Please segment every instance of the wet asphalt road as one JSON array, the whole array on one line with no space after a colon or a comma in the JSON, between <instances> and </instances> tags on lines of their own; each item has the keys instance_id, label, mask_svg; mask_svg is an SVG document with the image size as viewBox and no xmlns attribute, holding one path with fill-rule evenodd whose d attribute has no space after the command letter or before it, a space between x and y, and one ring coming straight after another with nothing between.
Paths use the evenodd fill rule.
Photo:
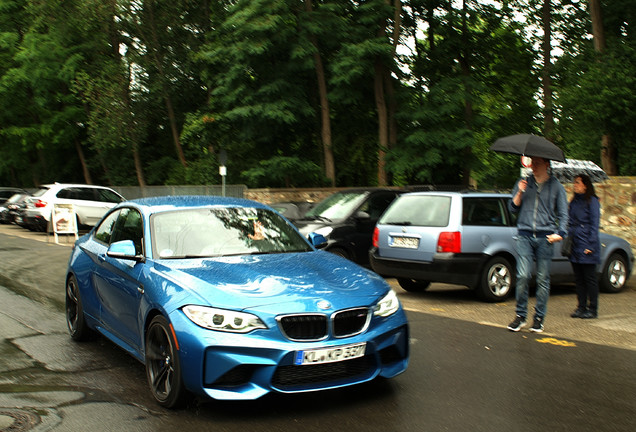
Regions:
<instances>
[{"instance_id":1,"label":"wet asphalt road","mask_svg":"<svg viewBox=\"0 0 636 432\"><path fill-rule=\"evenodd\" d=\"M636 430L636 294L633 280L622 294L601 296L601 319L586 321L568 318L575 300L570 288L553 289L544 334L510 333L504 327L514 314L514 301L492 305L477 302L469 291L440 285L423 294L411 294L396 288L407 311L411 326L411 361L408 371L393 379L335 391L295 395L269 395L257 401L239 402L193 401L185 410L165 411L154 404L147 389L143 366L103 338L81 344L72 343L67 335L63 314L64 272L71 245L48 242L44 234L30 233L14 226L0 226L0 319L0 430L111 431L118 430L160 431L180 428L223 431L353 430L392 431L631 431Z\"/></svg>"}]
</instances>

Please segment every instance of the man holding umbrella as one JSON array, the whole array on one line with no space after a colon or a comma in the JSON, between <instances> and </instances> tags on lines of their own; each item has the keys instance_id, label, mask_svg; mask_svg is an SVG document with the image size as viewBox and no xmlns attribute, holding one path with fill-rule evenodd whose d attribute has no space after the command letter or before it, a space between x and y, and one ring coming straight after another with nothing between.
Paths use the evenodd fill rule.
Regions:
<instances>
[{"instance_id":1,"label":"man holding umbrella","mask_svg":"<svg viewBox=\"0 0 636 432\"><path fill-rule=\"evenodd\" d=\"M515 135L497 140L491 149L500 152L523 154L531 157L532 175L518 180L513 189L509 209L518 215L517 221L518 233L515 244L518 255L516 289L516 317L507 327L510 331L518 332L526 323L528 304L528 287L532 274L533 261L536 262L536 302L534 318L530 330L534 332L543 332L544 324L550 290L550 268L553 255L554 243L561 241L567 232L568 220L568 204L565 189L557 179L549 173L550 159L565 161L562 151L556 146L543 138L532 135ZM521 141L524 147L513 147Z\"/></svg>"}]
</instances>

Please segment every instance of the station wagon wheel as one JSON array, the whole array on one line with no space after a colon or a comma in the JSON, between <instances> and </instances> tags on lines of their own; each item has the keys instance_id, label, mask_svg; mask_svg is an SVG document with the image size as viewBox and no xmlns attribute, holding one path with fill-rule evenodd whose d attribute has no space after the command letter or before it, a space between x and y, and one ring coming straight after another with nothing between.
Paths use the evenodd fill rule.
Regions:
<instances>
[{"instance_id":1,"label":"station wagon wheel","mask_svg":"<svg viewBox=\"0 0 636 432\"><path fill-rule=\"evenodd\" d=\"M398 278L397 280L399 285L405 290L409 292L422 292L426 290L430 285L430 281L419 280L406 278Z\"/></svg>"},{"instance_id":2,"label":"station wagon wheel","mask_svg":"<svg viewBox=\"0 0 636 432\"><path fill-rule=\"evenodd\" d=\"M514 285L515 271L510 261L503 257L494 257L487 262L482 273L477 290L478 294L483 300L491 302L496 302L505 300L510 294Z\"/></svg>"},{"instance_id":3,"label":"station wagon wheel","mask_svg":"<svg viewBox=\"0 0 636 432\"><path fill-rule=\"evenodd\" d=\"M67 281L66 287L65 304L67 324L71 338L76 341L82 341L87 340L91 336L92 332L86 323L79 289L76 278L74 276L70 276Z\"/></svg>"},{"instance_id":4,"label":"station wagon wheel","mask_svg":"<svg viewBox=\"0 0 636 432\"><path fill-rule=\"evenodd\" d=\"M186 391L183 384L179 356L167 319L158 314L151 322L146 333L146 351L145 360L147 377L151 392L158 403L167 408L174 408L179 406L185 401Z\"/></svg>"},{"instance_id":5,"label":"station wagon wheel","mask_svg":"<svg viewBox=\"0 0 636 432\"><path fill-rule=\"evenodd\" d=\"M623 288L627 279L627 264L625 258L621 255L617 253L611 254L604 267L601 277L600 285L602 290L605 292L612 293L620 292Z\"/></svg>"},{"instance_id":6,"label":"station wagon wheel","mask_svg":"<svg viewBox=\"0 0 636 432\"><path fill-rule=\"evenodd\" d=\"M342 257L346 259L351 259L350 255L345 249L339 248L332 248L327 251L335 255Z\"/></svg>"}]
</instances>

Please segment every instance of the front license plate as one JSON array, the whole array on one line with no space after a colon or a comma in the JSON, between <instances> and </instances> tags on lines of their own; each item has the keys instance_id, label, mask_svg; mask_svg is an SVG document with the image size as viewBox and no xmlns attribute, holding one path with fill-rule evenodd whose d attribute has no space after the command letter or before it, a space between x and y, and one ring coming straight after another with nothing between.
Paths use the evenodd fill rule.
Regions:
<instances>
[{"instance_id":1,"label":"front license plate","mask_svg":"<svg viewBox=\"0 0 636 432\"><path fill-rule=\"evenodd\" d=\"M419 238L413 237L393 236L389 238L389 247L396 247L413 249L417 249L419 245Z\"/></svg>"},{"instance_id":2,"label":"front license plate","mask_svg":"<svg viewBox=\"0 0 636 432\"><path fill-rule=\"evenodd\" d=\"M295 357L294 364L299 365L305 365L327 363L338 362L358 358L364 356L366 348L366 341L365 343L355 344L330 348L311 350L297 351Z\"/></svg>"}]
</instances>

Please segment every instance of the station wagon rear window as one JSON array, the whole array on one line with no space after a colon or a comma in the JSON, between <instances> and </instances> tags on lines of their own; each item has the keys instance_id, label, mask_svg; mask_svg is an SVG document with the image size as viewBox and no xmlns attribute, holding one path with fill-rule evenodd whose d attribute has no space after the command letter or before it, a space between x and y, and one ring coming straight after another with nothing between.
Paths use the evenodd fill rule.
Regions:
<instances>
[{"instance_id":1,"label":"station wagon rear window","mask_svg":"<svg viewBox=\"0 0 636 432\"><path fill-rule=\"evenodd\" d=\"M448 225L449 221L451 201L451 197L430 195L424 196L416 195L410 196L403 196L398 200L387 210L379 221L379 224L394 225L406 225L436 227L444 227Z\"/></svg>"}]
</instances>

